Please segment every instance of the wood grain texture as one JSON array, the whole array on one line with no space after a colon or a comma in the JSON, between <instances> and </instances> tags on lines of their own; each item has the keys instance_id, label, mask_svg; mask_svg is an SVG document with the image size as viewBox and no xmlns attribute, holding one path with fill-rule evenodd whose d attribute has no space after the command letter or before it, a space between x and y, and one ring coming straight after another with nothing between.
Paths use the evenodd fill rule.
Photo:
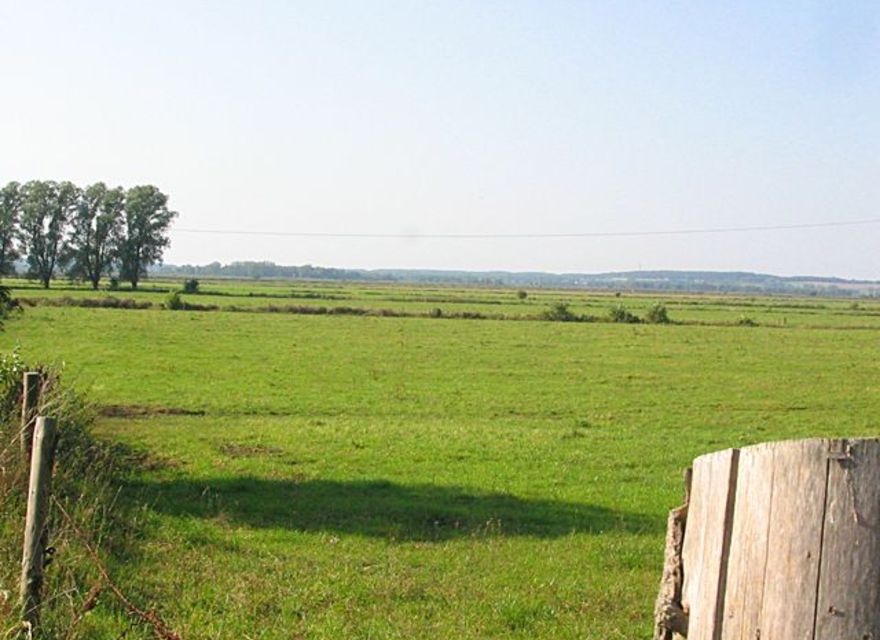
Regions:
<instances>
[{"instance_id":1,"label":"wood grain texture","mask_svg":"<svg viewBox=\"0 0 880 640\"><path fill-rule=\"evenodd\" d=\"M37 417L34 433L24 537L20 589L21 617L35 630L38 626L46 543L45 530L48 517L52 470L56 437L56 424L54 419Z\"/></svg>"},{"instance_id":2,"label":"wood grain texture","mask_svg":"<svg viewBox=\"0 0 880 640\"><path fill-rule=\"evenodd\" d=\"M26 461L30 460L34 430L34 426L39 407L42 376L39 372L25 372L23 376L21 425L20 430L20 447Z\"/></svg>"},{"instance_id":3,"label":"wood grain texture","mask_svg":"<svg viewBox=\"0 0 880 640\"><path fill-rule=\"evenodd\" d=\"M724 606L722 638L726 640L754 639L762 637L760 620L764 591L764 572L767 558L773 469L776 447L772 445L760 445L742 449L740 453L735 503L736 507L732 524L732 537L728 565L728 581Z\"/></svg>"},{"instance_id":4,"label":"wood grain texture","mask_svg":"<svg viewBox=\"0 0 880 640\"><path fill-rule=\"evenodd\" d=\"M880 640L880 498L880 441L835 441L831 446L826 509L820 574L815 639L820 640L854 639L859 640Z\"/></svg>"},{"instance_id":5,"label":"wood grain texture","mask_svg":"<svg viewBox=\"0 0 880 640\"><path fill-rule=\"evenodd\" d=\"M682 601L689 618L689 640L880 640L880 439L840 440L815 439L764 444L702 456L694 461L693 487L682 551L684 582Z\"/></svg>"},{"instance_id":6,"label":"wood grain texture","mask_svg":"<svg viewBox=\"0 0 880 640\"><path fill-rule=\"evenodd\" d=\"M730 516L732 512L736 477L736 468L739 450L729 449L697 458L694 462L691 500L688 521L697 525L686 529L683 547L684 584L682 601L689 614L688 639L713 640L717 638L718 623L722 610L724 593L727 552L726 543L729 539Z\"/></svg>"},{"instance_id":7,"label":"wood grain texture","mask_svg":"<svg viewBox=\"0 0 880 640\"><path fill-rule=\"evenodd\" d=\"M827 440L805 440L775 444L773 480L767 562L764 574L764 594L760 619L761 639L807 640L812 639L823 524L828 462Z\"/></svg>"},{"instance_id":8,"label":"wood grain texture","mask_svg":"<svg viewBox=\"0 0 880 640\"><path fill-rule=\"evenodd\" d=\"M667 522L667 531L664 558L664 567L657 599L655 603L654 640L674 640L674 636L687 637L688 617L682 606L682 592L684 578L682 556L684 538L686 527L692 476L692 469L687 469L684 475L685 494L683 505L670 511Z\"/></svg>"}]
</instances>

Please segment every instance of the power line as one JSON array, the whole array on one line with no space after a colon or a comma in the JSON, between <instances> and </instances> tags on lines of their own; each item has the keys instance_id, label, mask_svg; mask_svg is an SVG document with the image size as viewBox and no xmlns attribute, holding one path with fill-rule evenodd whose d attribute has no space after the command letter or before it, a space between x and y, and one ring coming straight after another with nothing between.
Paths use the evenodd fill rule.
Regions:
<instances>
[{"instance_id":1,"label":"power line","mask_svg":"<svg viewBox=\"0 0 880 640\"><path fill-rule=\"evenodd\" d=\"M546 239L636 237L712 234L776 231L856 226L880 224L880 218L857 220L791 224L662 230L561 233L373 233L301 232L249 230L178 228L172 230L177 232L199 234L318 238L385 239Z\"/></svg>"}]
</instances>

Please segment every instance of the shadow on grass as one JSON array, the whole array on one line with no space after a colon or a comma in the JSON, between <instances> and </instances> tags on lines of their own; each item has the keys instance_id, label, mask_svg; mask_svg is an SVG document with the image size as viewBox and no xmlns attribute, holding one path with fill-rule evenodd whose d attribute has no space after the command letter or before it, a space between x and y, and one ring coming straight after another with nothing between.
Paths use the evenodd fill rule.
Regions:
<instances>
[{"instance_id":1,"label":"shadow on grass","mask_svg":"<svg viewBox=\"0 0 880 640\"><path fill-rule=\"evenodd\" d=\"M556 537L578 532L597 533L612 531L635 533L659 533L664 525L658 518L579 503L523 498L501 493L477 493L460 488L425 484L403 485L385 481L278 480L249 477L236 477L201 482L183 479L133 483L129 486L157 512L173 516L211 519L256 528L284 528L292 530L333 532L410 541L436 541L471 536L517 536Z\"/></svg>"}]
</instances>

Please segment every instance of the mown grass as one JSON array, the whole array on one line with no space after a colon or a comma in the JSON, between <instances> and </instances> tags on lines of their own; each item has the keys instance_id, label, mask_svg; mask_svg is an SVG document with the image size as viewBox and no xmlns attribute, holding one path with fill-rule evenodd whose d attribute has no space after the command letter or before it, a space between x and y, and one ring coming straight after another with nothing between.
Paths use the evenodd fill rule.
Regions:
<instances>
[{"instance_id":1,"label":"mown grass","mask_svg":"<svg viewBox=\"0 0 880 640\"><path fill-rule=\"evenodd\" d=\"M0 347L19 343L26 357L66 363L65 375L90 388L93 401L132 416L103 419L96 430L101 438L149 453L150 466L133 471L123 489L123 501L146 505L137 554L112 568L121 583L144 600L157 603L172 627L191 638L642 638L650 634L651 609L660 570L665 513L680 500L680 472L696 454L729 446L807 435L878 435L880 363L875 356L880 335L875 330L522 322L363 317L35 307L9 323ZM117 637L119 610L99 606L88 618L93 637ZM848 310L838 301L783 301L822 320ZM149 415L151 408L201 415ZM486 292L468 290L471 300Z\"/></svg>"}]
</instances>

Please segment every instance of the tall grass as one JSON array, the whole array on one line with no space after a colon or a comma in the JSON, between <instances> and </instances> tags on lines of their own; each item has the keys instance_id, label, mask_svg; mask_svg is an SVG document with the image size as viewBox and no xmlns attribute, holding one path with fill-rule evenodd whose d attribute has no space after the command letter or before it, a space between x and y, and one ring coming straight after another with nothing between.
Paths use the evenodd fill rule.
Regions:
<instances>
[{"instance_id":1,"label":"tall grass","mask_svg":"<svg viewBox=\"0 0 880 640\"><path fill-rule=\"evenodd\" d=\"M132 458L124 449L99 443L89 433L96 414L79 392L62 384L58 369L29 365L24 362L17 351L0 354L0 637L28 637L73 639L92 637L85 622L90 611L97 606L109 606L120 610L121 631L132 622L126 612L128 607L113 594L104 560L120 559L129 553L128 544L133 527L133 510L115 509L116 488L125 468L131 464ZM23 372L40 370L43 380L38 414L54 417L59 425L53 473L47 555L39 634L21 624L18 594L29 464L20 450L20 412Z\"/></svg>"}]
</instances>

